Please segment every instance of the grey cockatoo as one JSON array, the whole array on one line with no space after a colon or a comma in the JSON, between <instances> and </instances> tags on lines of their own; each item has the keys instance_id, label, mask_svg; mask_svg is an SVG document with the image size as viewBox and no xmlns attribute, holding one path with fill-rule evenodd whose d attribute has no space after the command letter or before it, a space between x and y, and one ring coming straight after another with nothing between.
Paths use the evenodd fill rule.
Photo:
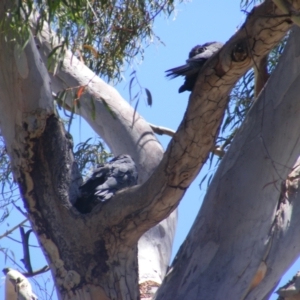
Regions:
<instances>
[{"instance_id":1,"label":"grey cockatoo","mask_svg":"<svg viewBox=\"0 0 300 300\"><path fill-rule=\"evenodd\" d=\"M84 213L90 212L93 207L99 203L103 203L110 199L117 191L137 184L138 175L136 167L134 162L130 156L126 154L122 154L114 158L107 163L99 165L97 167L92 174L79 189L81 194L74 206L81 212Z\"/></svg>"},{"instance_id":2,"label":"grey cockatoo","mask_svg":"<svg viewBox=\"0 0 300 300\"><path fill-rule=\"evenodd\" d=\"M174 78L180 76L185 76L185 81L183 85L179 89L179 93L186 91L192 91L196 82L199 72L207 60L215 53L222 48L223 44L219 42L209 42L202 45L198 45L192 48L189 54L189 58L186 60L186 64L178 67L167 70L167 77Z\"/></svg>"}]
</instances>

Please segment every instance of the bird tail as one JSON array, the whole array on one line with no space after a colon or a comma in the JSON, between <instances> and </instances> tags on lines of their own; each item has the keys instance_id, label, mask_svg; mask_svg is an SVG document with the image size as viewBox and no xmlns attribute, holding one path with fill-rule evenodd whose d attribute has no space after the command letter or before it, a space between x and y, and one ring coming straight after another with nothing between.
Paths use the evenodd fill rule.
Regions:
<instances>
[{"instance_id":1,"label":"bird tail","mask_svg":"<svg viewBox=\"0 0 300 300\"><path fill-rule=\"evenodd\" d=\"M185 76L190 70L190 66L186 64L187 65L184 65L170 69L165 71L167 74L165 75L171 79L175 78L179 76Z\"/></svg>"}]
</instances>

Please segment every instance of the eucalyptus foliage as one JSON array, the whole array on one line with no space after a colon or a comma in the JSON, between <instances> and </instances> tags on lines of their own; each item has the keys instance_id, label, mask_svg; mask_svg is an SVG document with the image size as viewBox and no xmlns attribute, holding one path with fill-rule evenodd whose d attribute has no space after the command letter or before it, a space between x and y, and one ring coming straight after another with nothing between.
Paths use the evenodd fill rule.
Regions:
<instances>
[{"instance_id":1,"label":"eucalyptus foliage","mask_svg":"<svg viewBox=\"0 0 300 300\"><path fill-rule=\"evenodd\" d=\"M121 79L124 66L131 64L137 59L142 59L145 47L158 38L153 30L153 22L159 15L164 14L168 16L175 10L175 0L50 0L28 0L26 1L20 1L16 9L9 12L9 16L12 24L17 28L24 28L24 24L29 23L31 13L35 13L39 16L37 31L41 30L42 26L45 22L49 24L61 42L60 46L56 48L54 52L59 54L63 53L66 48L71 49L74 54L84 61L86 65L103 78L110 80L117 81Z\"/></svg>"}]
</instances>

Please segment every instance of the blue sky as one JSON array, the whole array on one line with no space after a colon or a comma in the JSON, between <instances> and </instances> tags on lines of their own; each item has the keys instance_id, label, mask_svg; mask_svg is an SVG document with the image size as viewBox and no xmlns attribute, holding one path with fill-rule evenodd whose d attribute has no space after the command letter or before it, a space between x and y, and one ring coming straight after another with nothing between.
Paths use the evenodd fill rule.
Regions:
<instances>
[{"instance_id":1,"label":"blue sky","mask_svg":"<svg viewBox=\"0 0 300 300\"><path fill-rule=\"evenodd\" d=\"M139 100L138 111L148 122L176 130L182 118L186 108L189 93L178 94L178 89L183 82L182 78L167 80L165 76L165 70L178 66L184 63L191 48L196 45L211 41L226 42L235 32L245 19L245 13L240 11L240 0L225 1L221 0L195 1L178 5L176 13L168 19L162 16L154 23L154 29L156 33L164 43L155 42L146 49L143 62L134 64L140 84L150 90L153 98L153 106L149 107L144 99ZM199 184L206 173L212 174L214 167L209 170L205 167L191 186L179 206L179 217L173 252L174 256L187 234L195 218L202 203L202 199L206 192L206 183L202 184L200 190ZM77 117L72 126L71 132L76 143L86 141L89 137L98 138L85 122ZM12 218L0 225L0 235L23 220L25 218L13 209ZM6 247L12 247L17 262L22 258L22 246L6 238L0 240L0 249ZM124 81L116 87L123 97L129 101L128 85L130 78L126 76L133 71L129 68L126 72ZM33 249L32 258L34 269L40 268L46 264L39 249ZM5 266L12 266L9 260L5 260L5 255L0 255L0 270ZM300 264L299 263L283 278L284 283L295 274ZM165 149L170 139L166 137L158 137ZM38 279L43 281L42 286L46 280L47 286L51 285L49 280L50 274ZM3 284L0 283L0 299L3 294ZM20 236L17 230L13 236L18 240ZM36 286L34 286L35 293L40 294ZM275 295L270 299L277 299ZM58 299L54 295L52 299ZM48 293L52 292L48 288Z\"/></svg>"}]
</instances>

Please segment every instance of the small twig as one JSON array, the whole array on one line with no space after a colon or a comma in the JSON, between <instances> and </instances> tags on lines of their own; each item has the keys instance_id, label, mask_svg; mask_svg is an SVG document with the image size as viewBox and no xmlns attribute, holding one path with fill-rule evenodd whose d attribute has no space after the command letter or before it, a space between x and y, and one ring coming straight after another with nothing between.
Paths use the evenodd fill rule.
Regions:
<instances>
[{"instance_id":1,"label":"small twig","mask_svg":"<svg viewBox=\"0 0 300 300\"><path fill-rule=\"evenodd\" d=\"M154 125L150 123L149 124L154 133L161 135L163 135L164 134L169 136L172 137L175 135L175 131L172 130L168 128ZM215 146L215 147L212 151L212 153L220 157L223 157L225 154L224 148L225 148L227 144L225 143L224 145L220 146Z\"/></svg>"},{"instance_id":2,"label":"small twig","mask_svg":"<svg viewBox=\"0 0 300 300\"><path fill-rule=\"evenodd\" d=\"M5 233L0 236L0 240L1 239L7 236L15 230L24 224L29 220L27 219L24 220L20 223L11 229L9 230Z\"/></svg>"},{"instance_id":3,"label":"small twig","mask_svg":"<svg viewBox=\"0 0 300 300\"><path fill-rule=\"evenodd\" d=\"M30 234L32 231L31 229L29 230L25 233L25 231L23 227L20 227L20 232L22 241L24 258L22 259L21 260L24 265L25 269L31 274L33 272L32 269L30 257L29 246L29 238Z\"/></svg>"},{"instance_id":4,"label":"small twig","mask_svg":"<svg viewBox=\"0 0 300 300\"><path fill-rule=\"evenodd\" d=\"M20 227L20 231L22 239L23 248L24 258L20 260L23 262L23 263L25 267L28 272L22 274L27 277L32 277L39 274L47 272L50 268L48 266L44 266L44 267L35 271L32 270L31 260L30 257L29 242L29 238L30 234L32 231L31 229L29 230L25 233L25 231L23 227Z\"/></svg>"},{"instance_id":5,"label":"small twig","mask_svg":"<svg viewBox=\"0 0 300 300\"><path fill-rule=\"evenodd\" d=\"M12 236L9 236L5 237L19 244L23 244L21 243L23 242L16 239L11 237ZM29 247L34 248L40 249L40 246L36 245L29 244Z\"/></svg>"},{"instance_id":6,"label":"small twig","mask_svg":"<svg viewBox=\"0 0 300 300\"><path fill-rule=\"evenodd\" d=\"M164 134L169 136L172 137L173 137L175 133L176 132L168 128L154 125L149 123L150 127L152 128L153 132L157 134L162 135Z\"/></svg>"},{"instance_id":7,"label":"small twig","mask_svg":"<svg viewBox=\"0 0 300 300\"><path fill-rule=\"evenodd\" d=\"M32 277L46 272L50 270L49 266L45 266L42 268L37 270L32 272L33 273L21 273L26 277Z\"/></svg>"},{"instance_id":8,"label":"small twig","mask_svg":"<svg viewBox=\"0 0 300 300\"><path fill-rule=\"evenodd\" d=\"M14 260L16 259L12 258L7 252L9 251L4 251L4 248L0 248L0 252L2 252L5 256L5 260L6 264L8 259L9 260L21 270L22 269L24 268Z\"/></svg>"},{"instance_id":9,"label":"small twig","mask_svg":"<svg viewBox=\"0 0 300 300\"><path fill-rule=\"evenodd\" d=\"M26 213L22 211L22 209L18 206L16 205L14 201L12 201L13 206L25 217L27 218L28 221L28 219L27 216L28 217Z\"/></svg>"}]
</instances>

